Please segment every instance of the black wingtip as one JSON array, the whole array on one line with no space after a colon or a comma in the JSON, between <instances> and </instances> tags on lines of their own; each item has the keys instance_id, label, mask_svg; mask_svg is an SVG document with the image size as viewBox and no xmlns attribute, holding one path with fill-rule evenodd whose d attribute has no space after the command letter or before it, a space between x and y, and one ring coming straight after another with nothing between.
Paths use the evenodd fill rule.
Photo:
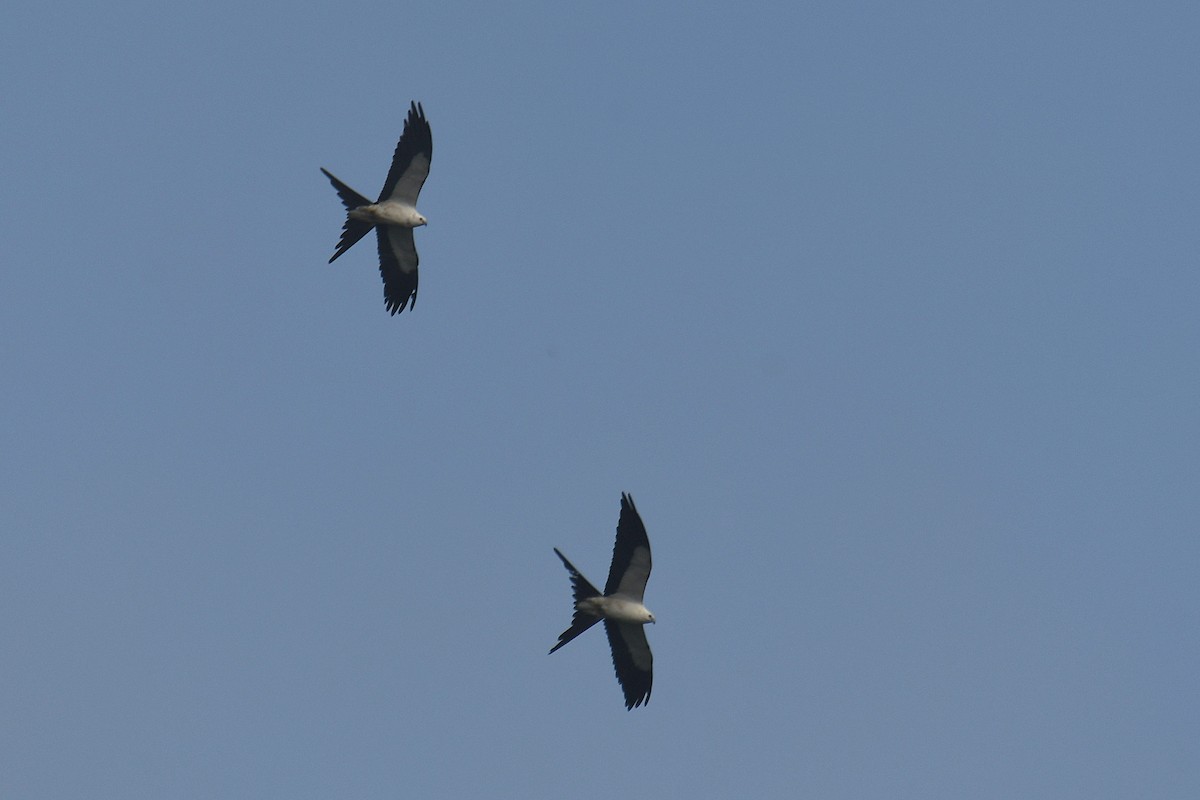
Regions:
<instances>
[{"instance_id":1,"label":"black wingtip","mask_svg":"<svg viewBox=\"0 0 1200 800\"><path fill-rule=\"evenodd\" d=\"M385 286L385 305L388 312L392 316L404 311L406 308L411 309L415 308L416 294L416 288L414 287L410 294L402 296L403 290L400 294L394 295L388 293Z\"/></svg>"},{"instance_id":2,"label":"black wingtip","mask_svg":"<svg viewBox=\"0 0 1200 800\"><path fill-rule=\"evenodd\" d=\"M425 152L430 159L432 156L432 137L431 128L423 110L423 106L420 102L412 101L406 119L403 133L411 138L412 152Z\"/></svg>"}]
</instances>

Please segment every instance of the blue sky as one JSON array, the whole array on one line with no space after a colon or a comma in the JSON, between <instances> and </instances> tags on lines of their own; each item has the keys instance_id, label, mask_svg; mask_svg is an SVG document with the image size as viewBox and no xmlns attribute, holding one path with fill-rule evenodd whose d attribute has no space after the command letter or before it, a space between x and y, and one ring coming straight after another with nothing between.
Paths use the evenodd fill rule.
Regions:
<instances>
[{"instance_id":1,"label":"blue sky","mask_svg":"<svg viewBox=\"0 0 1200 800\"><path fill-rule=\"evenodd\" d=\"M217 3L8 4L0 31L5 267L0 273L0 796L17 798L430 797L1095 798L1194 797L1200 789L1200 500L1200 198L1199 9L1190 3L493 4L318 3L284 11ZM545 655L571 617L567 576L550 549L557 545L596 583L605 576L622 490L634 495L655 549L652 703L627 713L599 631ZM370 241L328 266L343 216L320 165L369 196L379 190L411 99L422 100L434 132L433 170L421 199L421 286L415 310L387 316Z\"/></svg>"}]
</instances>

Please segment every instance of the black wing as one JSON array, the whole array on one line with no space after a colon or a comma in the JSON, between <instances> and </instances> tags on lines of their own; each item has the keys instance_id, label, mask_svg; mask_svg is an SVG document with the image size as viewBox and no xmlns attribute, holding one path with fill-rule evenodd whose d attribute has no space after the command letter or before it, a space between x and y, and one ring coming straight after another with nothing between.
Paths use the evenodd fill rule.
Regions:
<instances>
[{"instance_id":1,"label":"black wing","mask_svg":"<svg viewBox=\"0 0 1200 800\"><path fill-rule=\"evenodd\" d=\"M384 284L385 301L388 311L393 315L404 310L410 299L414 307L418 286L418 257L411 228L387 225L377 229L381 276Z\"/></svg>"},{"instance_id":2,"label":"black wing","mask_svg":"<svg viewBox=\"0 0 1200 800\"><path fill-rule=\"evenodd\" d=\"M605 595L621 594L641 602L652 565L649 542L645 527L630 496L622 492L620 515L610 570L605 589Z\"/></svg>"},{"instance_id":3,"label":"black wing","mask_svg":"<svg viewBox=\"0 0 1200 800\"><path fill-rule=\"evenodd\" d=\"M616 676L625 696L626 706L629 710L648 702L651 695L653 658L646 637L643 625L616 622L606 619L605 626L610 645Z\"/></svg>"},{"instance_id":4,"label":"black wing","mask_svg":"<svg viewBox=\"0 0 1200 800\"><path fill-rule=\"evenodd\" d=\"M394 152L393 161L378 202L390 199L404 202L415 207L418 195L428 174L432 153L432 139L431 130L420 104L413 102L410 108L402 135Z\"/></svg>"}]
</instances>

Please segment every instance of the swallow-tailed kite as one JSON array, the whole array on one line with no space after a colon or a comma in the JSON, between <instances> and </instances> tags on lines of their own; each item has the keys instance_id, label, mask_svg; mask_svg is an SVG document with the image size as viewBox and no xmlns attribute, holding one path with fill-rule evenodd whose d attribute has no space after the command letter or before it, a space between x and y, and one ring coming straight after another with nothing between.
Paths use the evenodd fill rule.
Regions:
<instances>
[{"instance_id":1,"label":"swallow-tailed kite","mask_svg":"<svg viewBox=\"0 0 1200 800\"><path fill-rule=\"evenodd\" d=\"M417 198L429 172L432 150L431 130L420 104L413 102L410 108L402 135L397 145L390 170L378 200L374 204L324 169L320 169L330 180L347 210L347 216L336 251L329 261L331 263L372 230L376 228L386 307L393 316L404 309L411 299L414 306L418 285L418 255L414 243L413 228L426 225L428 220L416 210Z\"/></svg>"},{"instance_id":2,"label":"swallow-tailed kite","mask_svg":"<svg viewBox=\"0 0 1200 800\"><path fill-rule=\"evenodd\" d=\"M646 530L630 496L622 492L621 509L610 571L603 595L578 571L558 549L553 549L569 572L574 596L575 610L571 626L559 636L558 643L550 650L551 654L603 619L612 654L616 675L624 693L627 710L648 703L652 686L652 657L643 626L655 622L654 616L642 603L645 588L651 569L651 554Z\"/></svg>"}]
</instances>

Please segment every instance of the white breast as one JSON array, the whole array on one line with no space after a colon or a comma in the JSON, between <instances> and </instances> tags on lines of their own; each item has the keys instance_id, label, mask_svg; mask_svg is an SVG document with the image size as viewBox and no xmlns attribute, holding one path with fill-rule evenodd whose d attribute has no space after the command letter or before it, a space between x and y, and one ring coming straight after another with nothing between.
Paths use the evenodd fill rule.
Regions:
<instances>
[{"instance_id":1,"label":"white breast","mask_svg":"<svg viewBox=\"0 0 1200 800\"><path fill-rule=\"evenodd\" d=\"M427 224L426 219L412 206L407 204L385 201L386 202L358 207L348 212L351 218L360 219L382 225L389 225L413 228Z\"/></svg>"}]
</instances>

